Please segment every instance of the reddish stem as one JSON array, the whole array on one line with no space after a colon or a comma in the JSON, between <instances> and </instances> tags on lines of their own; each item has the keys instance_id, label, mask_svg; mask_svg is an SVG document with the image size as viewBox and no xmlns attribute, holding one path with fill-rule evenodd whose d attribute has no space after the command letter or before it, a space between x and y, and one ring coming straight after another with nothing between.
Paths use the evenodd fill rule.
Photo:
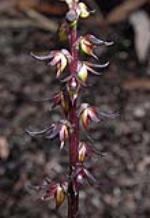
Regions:
<instances>
[{"instance_id":1,"label":"reddish stem","mask_svg":"<svg viewBox=\"0 0 150 218\"><path fill-rule=\"evenodd\" d=\"M72 107L69 113L69 120L72 125L73 129L73 130L70 136L69 145L69 164L70 168L69 173L70 181L68 191L68 218L77 218L78 216L79 196L79 192L75 190L76 183L75 178L72 178L73 171L76 169L76 166L78 162L78 155L79 135L79 121L77 113L77 99L72 106ZM70 65L70 73L73 75L75 75L77 71L78 57L78 52L76 48L75 43L77 39L77 31L76 27L72 27L71 29L70 27L70 44L72 57L72 61Z\"/></svg>"}]
</instances>

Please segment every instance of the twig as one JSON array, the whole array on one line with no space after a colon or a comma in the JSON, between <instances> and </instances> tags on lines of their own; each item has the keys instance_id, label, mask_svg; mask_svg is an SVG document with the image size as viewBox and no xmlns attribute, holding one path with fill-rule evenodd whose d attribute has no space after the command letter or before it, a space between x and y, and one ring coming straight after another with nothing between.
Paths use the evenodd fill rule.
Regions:
<instances>
[{"instance_id":1,"label":"twig","mask_svg":"<svg viewBox=\"0 0 150 218\"><path fill-rule=\"evenodd\" d=\"M24 28L33 27L42 29L47 31L56 32L58 27L58 26L57 22L52 21L44 16L33 10L29 10L25 12L30 18L18 19L1 19L0 22L0 29L9 28Z\"/></svg>"},{"instance_id":2,"label":"twig","mask_svg":"<svg viewBox=\"0 0 150 218\"><path fill-rule=\"evenodd\" d=\"M145 90L150 91L150 80L146 79L142 79L134 78L136 79L132 79L126 80L123 84L123 88L128 91L139 90Z\"/></svg>"},{"instance_id":3,"label":"twig","mask_svg":"<svg viewBox=\"0 0 150 218\"><path fill-rule=\"evenodd\" d=\"M20 19L22 20L16 19L1 19L0 22L0 29L11 28L20 28L33 27L37 27L38 24L33 21L30 19Z\"/></svg>"},{"instance_id":4,"label":"twig","mask_svg":"<svg viewBox=\"0 0 150 218\"><path fill-rule=\"evenodd\" d=\"M116 23L121 22L121 21L126 19L130 13L136 10L140 7L144 5L146 3L150 1L148 0L137 0L139 1L132 0L128 0L126 1L119 6L117 7L108 14L107 18L107 22L108 24L112 24Z\"/></svg>"},{"instance_id":5,"label":"twig","mask_svg":"<svg viewBox=\"0 0 150 218\"><path fill-rule=\"evenodd\" d=\"M56 32L58 28L58 26L57 22L53 21L52 21L43 15L32 9L29 9L24 12L28 15L28 18L29 16L32 20L33 18L38 24L39 22L39 24L42 28L47 30L49 31Z\"/></svg>"},{"instance_id":6,"label":"twig","mask_svg":"<svg viewBox=\"0 0 150 218\"><path fill-rule=\"evenodd\" d=\"M95 26L100 25L98 26L105 27L114 24L116 24L128 18L129 15L133 12L147 3L149 3L150 5L150 1L148 0L137 0L139 1L132 0L128 0L126 1L120 5L116 7L104 18L100 12L98 5L97 5L96 9L97 7L96 13L98 10L98 16L96 16L96 18L91 17L88 21L84 21L84 22L88 22L88 26ZM93 4L97 4L95 3L89 3L90 5Z\"/></svg>"}]
</instances>

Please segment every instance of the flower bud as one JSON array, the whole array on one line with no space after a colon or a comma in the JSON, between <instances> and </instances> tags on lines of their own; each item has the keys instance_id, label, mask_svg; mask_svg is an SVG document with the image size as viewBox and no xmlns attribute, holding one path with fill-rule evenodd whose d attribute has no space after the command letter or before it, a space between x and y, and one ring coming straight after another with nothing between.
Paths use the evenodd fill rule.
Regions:
<instances>
[{"instance_id":1,"label":"flower bud","mask_svg":"<svg viewBox=\"0 0 150 218\"><path fill-rule=\"evenodd\" d=\"M75 10L69 10L71 11L67 12L66 16L66 20L72 27L75 26L76 22L77 22L78 16Z\"/></svg>"}]
</instances>

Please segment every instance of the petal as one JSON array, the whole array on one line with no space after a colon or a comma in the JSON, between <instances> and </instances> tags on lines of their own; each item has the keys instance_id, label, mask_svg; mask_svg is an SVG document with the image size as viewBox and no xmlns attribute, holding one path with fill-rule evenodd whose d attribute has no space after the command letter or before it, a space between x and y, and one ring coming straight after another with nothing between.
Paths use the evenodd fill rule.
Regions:
<instances>
[{"instance_id":1,"label":"petal","mask_svg":"<svg viewBox=\"0 0 150 218\"><path fill-rule=\"evenodd\" d=\"M87 128L89 124L90 118L89 120L88 114L88 110L87 109L83 111L81 115L81 119L82 125L85 127L83 128Z\"/></svg>"},{"instance_id":2,"label":"petal","mask_svg":"<svg viewBox=\"0 0 150 218\"><path fill-rule=\"evenodd\" d=\"M49 65L54 66L60 61L60 55L57 53L49 63Z\"/></svg>"},{"instance_id":3,"label":"petal","mask_svg":"<svg viewBox=\"0 0 150 218\"><path fill-rule=\"evenodd\" d=\"M90 55L96 59L98 59L98 58L94 53L93 51L95 47L94 44L91 43L86 36L84 37L80 37L80 46L82 51L87 54Z\"/></svg>"},{"instance_id":4,"label":"petal","mask_svg":"<svg viewBox=\"0 0 150 218\"><path fill-rule=\"evenodd\" d=\"M65 142L63 141L61 141L60 148L61 151L64 147Z\"/></svg>"},{"instance_id":5,"label":"petal","mask_svg":"<svg viewBox=\"0 0 150 218\"><path fill-rule=\"evenodd\" d=\"M87 103L82 103L79 109L79 113L78 111L79 117L83 111L89 107L89 104Z\"/></svg>"},{"instance_id":6,"label":"petal","mask_svg":"<svg viewBox=\"0 0 150 218\"><path fill-rule=\"evenodd\" d=\"M62 73L67 65L67 61L68 62L66 57L63 55L62 54L60 61L61 59L61 66L60 70Z\"/></svg>"},{"instance_id":7,"label":"petal","mask_svg":"<svg viewBox=\"0 0 150 218\"><path fill-rule=\"evenodd\" d=\"M67 125L62 125L62 126L59 133L59 137L61 142L60 148L61 150L64 146L65 140L68 139L69 136L68 129L66 126Z\"/></svg>"},{"instance_id":8,"label":"petal","mask_svg":"<svg viewBox=\"0 0 150 218\"><path fill-rule=\"evenodd\" d=\"M82 43L81 47L82 50L85 54L90 55L94 58L97 59L99 58L94 54L93 49L94 51L94 46L90 44L91 45L83 44Z\"/></svg>"},{"instance_id":9,"label":"petal","mask_svg":"<svg viewBox=\"0 0 150 218\"><path fill-rule=\"evenodd\" d=\"M66 57L62 54L60 57L60 61L58 62L57 63L57 78L59 78L62 72L63 72L67 65L67 61L68 62Z\"/></svg>"},{"instance_id":10,"label":"petal","mask_svg":"<svg viewBox=\"0 0 150 218\"><path fill-rule=\"evenodd\" d=\"M80 172L77 176L76 181L78 185L78 189L80 186L81 185L83 185L85 181L85 179L81 173Z\"/></svg>"},{"instance_id":11,"label":"petal","mask_svg":"<svg viewBox=\"0 0 150 218\"><path fill-rule=\"evenodd\" d=\"M90 13L87 8L86 4L82 2L79 3L80 17L83 18L87 18L90 14Z\"/></svg>"},{"instance_id":12,"label":"petal","mask_svg":"<svg viewBox=\"0 0 150 218\"><path fill-rule=\"evenodd\" d=\"M85 143L81 142L79 144L79 160L80 162L84 162L87 155L87 148Z\"/></svg>"},{"instance_id":13,"label":"petal","mask_svg":"<svg viewBox=\"0 0 150 218\"><path fill-rule=\"evenodd\" d=\"M71 62L72 61L72 57L70 53L67 49L63 49L61 50L65 57L67 58L68 62Z\"/></svg>"},{"instance_id":14,"label":"petal","mask_svg":"<svg viewBox=\"0 0 150 218\"><path fill-rule=\"evenodd\" d=\"M87 54L91 54L92 50L93 52L93 47L90 43L86 43L86 41L81 41L80 45L82 50Z\"/></svg>"},{"instance_id":15,"label":"petal","mask_svg":"<svg viewBox=\"0 0 150 218\"><path fill-rule=\"evenodd\" d=\"M59 184L58 183L57 188L55 195L56 206L57 208L60 207L63 202L64 202L65 198L65 193L63 187Z\"/></svg>"},{"instance_id":16,"label":"petal","mask_svg":"<svg viewBox=\"0 0 150 218\"><path fill-rule=\"evenodd\" d=\"M87 68L85 64L83 64L80 68L78 72L78 77L81 81L86 82L86 81L88 77L88 73Z\"/></svg>"},{"instance_id":17,"label":"petal","mask_svg":"<svg viewBox=\"0 0 150 218\"><path fill-rule=\"evenodd\" d=\"M94 107L93 109L92 107L88 109L88 114L92 121L96 122L96 123L100 121L100 119L99 119L96 111Z\"/></svg>"},{"instance_id":18,"label":"petal","mask_svg":"<svg viewBox=\"0 0 150 218\"><path fill-rule=\"evenodd\" d=\"M64 92L61 92L60 100L61 104L61 106L66 115L67 115L70 107L70 102L69 95L67 91L62 91Z\"/></svg>"}]
</instances>

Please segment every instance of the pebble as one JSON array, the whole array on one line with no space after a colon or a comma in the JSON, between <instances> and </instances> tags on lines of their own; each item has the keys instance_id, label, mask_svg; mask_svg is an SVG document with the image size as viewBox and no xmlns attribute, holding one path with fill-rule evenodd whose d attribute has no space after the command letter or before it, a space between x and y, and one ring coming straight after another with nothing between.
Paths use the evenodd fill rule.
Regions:
<instances>
[{"instance_id":1,"label":"pebble","mask_svg":"<svg viewBox=\"0 0 150 218\"><path fill-rule=\"evenodd\" d=\"M135 108L134 112L134 116L138 118L143 118L145 116L145 112L144 108Z\"/></svg>"}]
</instances>

